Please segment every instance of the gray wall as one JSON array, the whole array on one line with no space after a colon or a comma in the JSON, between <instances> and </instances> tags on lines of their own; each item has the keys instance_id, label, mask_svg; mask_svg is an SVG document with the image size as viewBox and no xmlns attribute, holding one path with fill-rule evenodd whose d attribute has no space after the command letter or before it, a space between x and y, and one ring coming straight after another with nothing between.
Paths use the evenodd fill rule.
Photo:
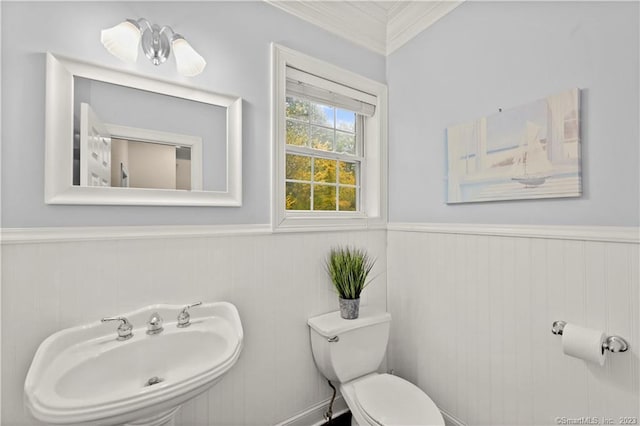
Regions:
<instances>
[{"instance_id":1,"label":"gray wall","mask_svg":"<svg viewBox=\"0 0 640 426\"><path fill-rule=\"evenodd\" d=\"M390 184L389 188L390 222L438 222L637 226L639 222L639 24L639 3L589 2L466 2L389 57L387 71L390 99ZM469 121L513 106L517 106L574 87L582 88L583 197L576 199L534 200L446 206L445 167L445 129L451 125Z\"/></svg>"},{"instance_id":2,"label":"gray wall","mask_svg":"<svg viewBox=\"0 0 640 426\"><path fill-rule=\"evenodd\" d=\"M277 42L379 81L385 80L385 58L317 28L262 2L197 2L189 3L145 2L134 3L94 2L52 3L2 2L2 227L132 225L268 223L270 210L270 42ZM45 54L46 50L83 60L189 84L212 91L243 96L243 206L239 208L86 206L50 206L44 204L44 126ZM203 74L191 79L178 76L173 58L163 65L155 68L141 53L136 65L127 65L110 55L100 43L100 30L114 25L125 19L145 17L155 23L170 25L185 36L209 63Z\"/></svg>"}]
</instances>

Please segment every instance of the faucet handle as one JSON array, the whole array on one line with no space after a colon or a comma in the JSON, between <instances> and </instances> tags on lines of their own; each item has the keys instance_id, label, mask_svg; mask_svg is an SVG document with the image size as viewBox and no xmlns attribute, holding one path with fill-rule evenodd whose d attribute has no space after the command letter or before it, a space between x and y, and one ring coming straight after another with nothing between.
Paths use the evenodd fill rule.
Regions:
<instances>
[{"instance_id":1,"label":"faucet handle","mask_svg":"<svg viewBox=\"0 0 640 426\"><path fill-rule=\"evenodd\" d=\"M132 331L133 327L132 325L126 317L118 316L116 317L106 317L101 319L101 322L116 321L121 321L117 329L118 336L117 340L121 341L126 340L132 337L133 335Z\"/></svg>"},{"instance_id":2,"label":"faucet handle","mask_svg":"<svg viewBox=\"0 0 640 426\"><path fill-rule=\"evenodd\" d=\"M178 323L176 327L183 328L187 327L191 325L190 320L190 315L188 311L188 309L201 305L203 303L201 301L191 304L185 306L178 315L177 319Z\"/></svg>"},{"instance_id":3,"label":"faucet handle","mask_svg":"<svg viewBox=\"0 0 640 426\"><path fill-rule=\"evenodd\" d=\"M146 333L150 335L154 335L159 333L163 331L163 320L159 313L156 310L149 318L147 322L147 329Z\"/></svg>"}]
</instances>

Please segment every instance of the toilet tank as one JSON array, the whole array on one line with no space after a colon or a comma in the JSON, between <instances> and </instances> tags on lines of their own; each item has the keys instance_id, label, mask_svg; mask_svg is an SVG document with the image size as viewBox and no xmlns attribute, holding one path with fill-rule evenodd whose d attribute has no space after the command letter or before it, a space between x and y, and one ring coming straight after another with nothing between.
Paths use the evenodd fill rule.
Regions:
<instances>
[{"instance_id":1,"label":"toilet tank","mask_svg":"<svg viewBox=\"0 0 640 426\"><path fill-rule=\"evenodd\" d=\"M316 365L326 378L330 380L345 383L359 377L376 371L384 358L388 342L391 316L388 312L361 307L359 318L351 320L342 319L338 311L311 318L307 321L310 329L312 351Z\"/></svg>"}]
</instances>

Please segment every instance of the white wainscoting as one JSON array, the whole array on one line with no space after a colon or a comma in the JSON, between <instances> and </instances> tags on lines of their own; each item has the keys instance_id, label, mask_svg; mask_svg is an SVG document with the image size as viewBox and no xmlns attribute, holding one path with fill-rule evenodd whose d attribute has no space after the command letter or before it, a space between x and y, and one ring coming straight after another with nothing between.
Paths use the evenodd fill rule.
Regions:
<instances>
[{"instance_id":1,"label":"white wainscoting","mask_svg":"<svg viewBox=\"0 0 640 426\"><path fill-rule=\"evenodd\" d=\"M6 232L2 247L2 424L14 426L37 424L24 412L22 391L25 376L35 351L44 338L59 330L158 302L182 303L223 300L234 303L239 309L245 332L245 346L237 365L213 389L184 406L177 421L178 425L273 425L306 412L330 397L330 390L313 363L306 321L308 317L337 309L337 300L321 262L331 246L346 243L366 247L378 260L373 273L377 279L363 294L363 304L386 309L386 230L270 234L256 228L255 233L225 229L220 235L210 230L200 233L192 227L182 237L179 230L162 231L134 229L129 234L124 228L112 232L105 228L85 229L79 234L68 229L49 232Z\"/></svg>"},{"instance_id":2,"label":"white wainscoting","mask_svg":"<svg viewBox=\"0 0 640 426\"><path fill-rule=\"evenodd\" d=\"M429 394L439 407L463 423L471 425L555 425L557 417L571 419L590 416L611 418L617 425L621 416L639 417L639 355L640 346L639 305L639 252L637 228L552 228L546 234L542 227L496 227L494 236L481 226L390 224L388 234L388 307L393 316L388 364L396 373L416 383ZM550 333L553 320L562 320L620 335L629 340L630 352L610 355L603 368L562 354L561 338Z\"/></svg>"}]
</instances>

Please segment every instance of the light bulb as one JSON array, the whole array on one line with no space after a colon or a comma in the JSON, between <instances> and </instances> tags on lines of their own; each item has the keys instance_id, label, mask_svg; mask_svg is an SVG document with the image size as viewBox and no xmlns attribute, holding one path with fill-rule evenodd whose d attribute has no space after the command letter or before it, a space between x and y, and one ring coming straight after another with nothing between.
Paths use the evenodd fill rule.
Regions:
<instances>
[{"instance_id":1,"label":"light bulb","mask_svg":"<svg viewBox=\"0 0 640 426\"><path fill-rule=\"evenodd\" d=\"M177 34L173 36L172 44L172 48L175 56L177 69L180 74L190 77L200 74L204 69L206 65L206 62L203 57L199 55L183 37Z\"/></svg>"},{"instance_id":2,"label":"light bulb","mask_svg":"<svg viewBox=\"0 0 640 426\"><path fill-rule=\"evenodd\" d=\"M135 21L131 20L127 20L111 28L107 29L101 31L101 42L110 53L123 61L134 62L137 60L138 52L138 48L141 36L141 32L139 27Z\"/></svg>"}]
</instances>

